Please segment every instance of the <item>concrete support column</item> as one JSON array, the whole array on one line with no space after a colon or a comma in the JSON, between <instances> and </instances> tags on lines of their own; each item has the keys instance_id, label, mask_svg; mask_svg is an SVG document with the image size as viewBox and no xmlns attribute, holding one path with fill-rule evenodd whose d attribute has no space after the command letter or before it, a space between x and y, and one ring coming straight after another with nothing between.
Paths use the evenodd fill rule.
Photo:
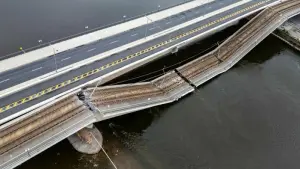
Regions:
<instances>
[{"instance_id":1,"label":"concrete support column","mask_svg":"<svg viewBox=\"0 0 300 169\"><path fill-rule=\"evenodd\" d=\"M89 154L95 154L99 152L102 148L103 139L102 135L98 129L92 124L82 129L76 133L67 138L68 139L74 148L78 151L82 153Z\"/></svg>"}]
</instances>

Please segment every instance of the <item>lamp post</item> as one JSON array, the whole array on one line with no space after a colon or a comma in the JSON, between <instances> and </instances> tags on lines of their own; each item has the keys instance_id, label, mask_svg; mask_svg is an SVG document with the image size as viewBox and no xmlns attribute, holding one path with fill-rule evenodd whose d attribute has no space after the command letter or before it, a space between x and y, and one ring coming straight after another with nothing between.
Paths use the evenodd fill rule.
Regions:
<instances>
[{"instance_id":1,"label":"lamp post","mask_svg":"<svg viewBox=\"0 0 300 169\"><path fill-rule=\"evenodd\" d=\"M56 70L56 73L58 69L56 57L56 51L53 47L54 57L55 64Z\"/></svg>"},{"instance_id":2,"label":"lamp post","mask_svg":"<svg viewBox=\"0 0 300 169\"><path fill-rule=\"evenodd\" d=\"M56 58L56 54L57 50L53 47L51 43L49 43L53 50L53 54L55 55L53 55L56 69L56 72L58 72L58 67Z\"/></svg>"},{"instance_id":3,"label":"lamp post","mask_svg":"<svg viewBox=\"0 0 300 169\"><path fill-rule=\"evenodd\" d=\"M145 16L147 20L147 22L145 30L145 40L146 38L148 29L149 19L150 21L152 20L147 17L149 16Z\"/></svg>"},{"instance_id":4,"label":"lamp post","mask_svg":"<svg viewBox=\"0 0 300 169\"><path fill-rule=\"evenodd\" d=\"M124 21L126 21L126 17L128 16L124 15L123 16Z\"/></svg>"}]
</instances>

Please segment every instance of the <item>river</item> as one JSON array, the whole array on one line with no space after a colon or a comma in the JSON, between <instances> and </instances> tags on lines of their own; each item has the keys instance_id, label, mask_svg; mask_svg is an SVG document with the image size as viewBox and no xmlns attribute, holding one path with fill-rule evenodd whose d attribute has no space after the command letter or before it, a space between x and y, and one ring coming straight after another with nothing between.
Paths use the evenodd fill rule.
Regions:
<instances>
[{"instance_id":1,"label":"river","mask_svg":"<svg viewBox=\"0 0 300 169\"><path fill-rule=\"evenodd\" d=\"M270 35L233 68L203 85L196 91L176 103L152 108L95 124L97 128L101 131L104 137L104 147L107 152L119 169L263 169L298 169L300 165L300 60L299 53L271 35ZM82 31L87 24L91 28L101 26L120 19L125 14L129 17L154 10L159 2L163 8L179 3L180 0L170 0L161 2L157 0L147 1L128 0L124 1L118 0L105 1L93 0L66 0L29 0L23 1L11 0L0 2L0 20L8 24L1 24L1 37L6 40L0 42L1 49L6 49L4 53L11 52L20 45L26 43L29 47L35 45L39 39L47 41ZM114 169L102 151L95 155L86 155L76 152L66 139L18 167L20 169ZM133 81L140 81L167 71L169 66L187 59L208 48L217 42L224 39L244 23L243 20L240 25L228 29L181 51L176 55L171 55L121 77L111 83L133 78L166 67L164 70ZM66 11L65 6L70 6ZM12 14L11 18L6 16Z\"/></svg>"}]
</instances>

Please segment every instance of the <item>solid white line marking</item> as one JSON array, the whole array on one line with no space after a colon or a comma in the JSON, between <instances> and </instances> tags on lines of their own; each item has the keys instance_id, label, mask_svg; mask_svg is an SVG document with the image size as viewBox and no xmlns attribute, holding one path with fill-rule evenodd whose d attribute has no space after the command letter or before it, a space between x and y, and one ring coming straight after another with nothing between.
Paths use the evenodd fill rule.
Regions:
<instances>
[{"instance_id":1,"label":"solid white line marking","mask_svg":"<svg viewBox=\"0 0 300 169\"><path fill-rule=\"evenodd\" d=\"M92 48L94 49L90 49L86 52L90 52L96 49L97 48Z\"/></svg>"},{"instance_id":2,"label":"solid white line marking","mask_svg":"<svg viewBox=\"0 0 300 169\"><path fill-rule=\"evenodd\" d=\"M180 19L180 20L185 18L183 15Z\"/></svg>"},{"instance_id":3,"label":"solid white line marking","mask_svg":"<svg viewBox=\"0 0 300 169\"><path fill-rule=\"evenodd\" d=\"M118 42L118 40L111 42L109 43L112 44Z\"/></svg>"},{"instance_id":4,"label":"solid white line marking","mask_svg":"<svg viewBox=\"0 0 300 169\"><path fill-rule=\"evenodd\" d=\"M131 36L135 36L139 34L137 32L136 34L132 34Z\"/></svg>"},{"instance_id":5,"label":"solid white line marking","mask_svg":"<svg viewBox=\"0 0 300 169\"><path fill-rule=\"evenodd\" d=\"M68 57L63 59L60 61L64 61L70 59L72 57Z\"/></svg>"},{"instance_id":6,"label":"solid white line marking","mask_svg":"<svg viewBox=\"0 0 300 169\"><path fill-rule=\"evenodd\" d=\"M170 24L172 21L168 22L165 24Z\"/></svg>"},{"instance_id":7,"label":"solid white line marking","mask_svg":"<svg viewBox=\"0 0 300 169\"><path fill-rule=\"evenodd\" d=\"M34 71L32 72L39 70L43 68L44 67L40 67L36 69L31 70Z\"/></svg>"},{"instance_id":8,"label":"solid white line marking","mask_svg":"<svg viewBox=\"0 0 300 169\"><path fill-rule=\"evenodd\" d=\"M7 79L2 81L1 80L0 84L10 80L11 79Z\"/></svg>"}]
</instances>

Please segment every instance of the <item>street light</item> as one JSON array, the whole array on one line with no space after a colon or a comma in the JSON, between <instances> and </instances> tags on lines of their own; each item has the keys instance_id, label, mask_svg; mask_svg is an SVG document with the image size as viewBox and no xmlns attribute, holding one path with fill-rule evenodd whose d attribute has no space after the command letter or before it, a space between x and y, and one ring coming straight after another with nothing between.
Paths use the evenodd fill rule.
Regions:
<instances>
[{"instance_id":1,"label":"street light","mask_svg":"<svg viewBox=\"0 0 300 169\"><path fill-rule=\"evenodd\" d=\"M158 11L159 11L161 6L159 4L158 7Z\"/></svg>"},{"instance_id":2,"label":"street light","mask_svg":"<svg viewBox=\"0 0 300 169\"><path fill-rule=\"evenodd\" d=\"M125 21L127 16L125 14L123 17L124 21Z\"/></svg>"},{"instance_id":3,"label":"street light","mask_svg":"<svg viewBox=\"0 0 300 169\"><path fill-rule=\"evenodd\" d=\"M58 72L58 67L56 57L56 52L59 50L57 50L53 47L51 43L49 43L53 50L54 55L53 55L56 69L56 72Z\"/></svg>"},{"instance_id":4,"label":"street light","mask_svg":"<svg viewBox=\"0 0 300 169\"><path fill-rule=\"evenodd\" d=\"M56 56L57 49L56 51L53 47L54 57L54 62L55 60L56 73L58 69L57 63Z\"/></svg>"},{"instance_id":5,"label":"street light","mask_svg":"<svg viewBox=\"0 0 300 169\"><path fill-rule=\"evenodd\" d=\"M88 29L89 27L90 26L85 26L85 29Z\"/></svg>"},{"instance_id":6,"label":"street light","mask_svg":"<svg viewBox=\"0 0 300 169\"><path fill-rule=\"evenodd\" d=\"M147 22L145 32L145 39L146 39L148 28L148 22L149 20L152 21L149 17L148 19L148 16L145 16L147 20Z\"/></svg>"}]
</instances>

